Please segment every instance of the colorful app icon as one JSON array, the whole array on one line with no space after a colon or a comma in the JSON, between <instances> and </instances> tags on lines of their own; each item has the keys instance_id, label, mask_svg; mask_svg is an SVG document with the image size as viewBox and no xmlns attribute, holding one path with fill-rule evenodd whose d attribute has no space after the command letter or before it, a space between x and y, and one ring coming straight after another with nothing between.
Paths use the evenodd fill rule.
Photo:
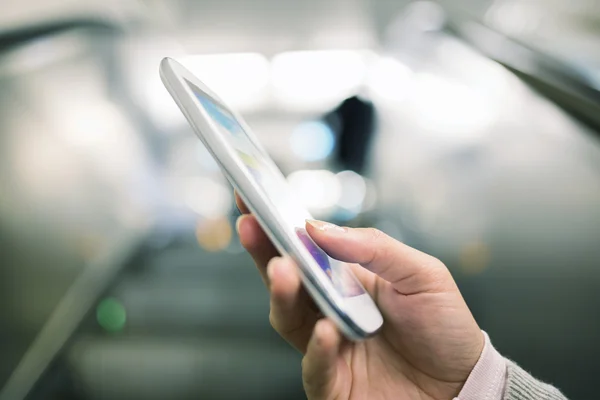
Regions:
<instances>
[{"instance_id":1,"label":"colorful app icon","mask_svg":"<svg viewBox=\"0 0 600 400\"><path fill-rule=\"evenodd\" d=\"M324 272L333 280L333 271L329 262L329 258L325 252L317 246L304 229L298 228L296 230L297 235L309 252L314 259Z\"/></svg>"},{"instance_id":2,"label":"colorful app icon","mask_svg":"<svg viewBox=\"0 0 600 400\"><path fill-rule=\"evenodd\" d=\"M304 229L296 228L297 235L317 263L330 279L337 291L346 297L351 297L360 295L365 292L354 276L345 269L349 267L344 263L332 259L321 249L317 246Z\"/></svg>"}]
</instances>

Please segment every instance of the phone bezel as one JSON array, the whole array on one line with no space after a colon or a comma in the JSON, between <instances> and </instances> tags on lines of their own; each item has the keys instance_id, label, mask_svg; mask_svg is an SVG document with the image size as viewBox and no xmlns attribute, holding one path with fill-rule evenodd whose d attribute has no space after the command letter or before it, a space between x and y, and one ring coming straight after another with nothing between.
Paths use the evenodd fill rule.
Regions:
<instances>
[{"instance_id":1,"label":"phone bezel","mask_svg":"<svg viewBox=\"0 0 600 400\"><path fill-rule=\"evenodd\" d=\"M272 211L275 207L267 196L253 184L239 157L219 132L212 119L197 99L186 81L190 82L213 99L216 103L230 112L241 126L252 142L262 154L267 165L278 178L286 179L242 118L196 77L175 60L166 57L160 64L160 76L165 86L200 139L219 165L227 178L240 195L281 254L289 255L298 265L304 285L324 314L334 320L344 334L352 340L362 340L376 333L383 323L382 316L368 293L353 297L343 297L335 289L324 272L315 262L308 251L296 236L289 234L277 214Z\"/></svg>"}]
</instances>

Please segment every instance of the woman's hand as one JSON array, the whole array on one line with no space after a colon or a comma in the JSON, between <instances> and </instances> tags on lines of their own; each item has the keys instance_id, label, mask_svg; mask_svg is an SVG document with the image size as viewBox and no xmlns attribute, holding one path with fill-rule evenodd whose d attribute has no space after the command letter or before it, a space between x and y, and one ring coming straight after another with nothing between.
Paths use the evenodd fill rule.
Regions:
<instances>
[{"instance_id":1,"label":"woman's hand","mask_svg":"<svg viewBox=\"0 0 600 400\"><path fill-rule=\"evenodd\" d=\"M445 265L437 259L405 245L374 229L350 229L316 221L307 222L306 229L317 244L334 258L350 263L354 272L375 301L384 316L384 327L375 337L360 343L345 341L332 321L320 317L319 311L302 286L296 265L289 258L281 258L276 250L241 200L237 197L238 206L243 213L238 222L238 230L241 242L253 258L270 292L271 298L270 320L273 327L291 344L304 354L302 366L304 386L309 399L451 399L457 395L478 360L484 345L484 337Z\"/></svg>"}]
</instances>

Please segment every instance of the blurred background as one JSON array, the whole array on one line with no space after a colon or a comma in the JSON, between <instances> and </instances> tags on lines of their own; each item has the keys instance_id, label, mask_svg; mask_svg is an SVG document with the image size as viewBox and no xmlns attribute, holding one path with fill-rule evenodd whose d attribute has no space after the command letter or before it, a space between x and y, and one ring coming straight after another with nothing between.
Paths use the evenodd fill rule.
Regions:
<instances>
[{"instance_id":1,"label":"blurred background","mask_svg":"<svg viewBox=\"0 0 600 400\"><path fill-rule=\"evenodd\" d=\"M589 400L598 396L593 379L600 373L600 141L600 2L593 0L450 0L440 2L396 0L151 0L139 1L3 0L0 25L0 399L304 399L300 377L300 357L269 329L267 294L235 234L236 211L231 190L212 159L194 135L159 80L158 65L162 56L176 57L243 114L314 216L350 226L375 226L394 237L442 259L452 271L472 311L499 350L539 378L555 384L571 399Z\"/></svg>"}]
</instances>

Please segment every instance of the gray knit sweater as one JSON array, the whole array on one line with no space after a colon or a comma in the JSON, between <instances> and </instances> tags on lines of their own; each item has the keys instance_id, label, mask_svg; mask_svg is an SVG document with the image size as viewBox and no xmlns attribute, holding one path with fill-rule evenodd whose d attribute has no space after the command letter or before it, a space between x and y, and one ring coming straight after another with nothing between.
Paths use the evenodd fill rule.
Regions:
<instances>
[{"instance_id":1,"label":"gray knit sweater","mask_svg":"<svg viewBox=\"0 0 600 400\"><path fill-rule=\"evenodd\" d=\"M541 382L535 379L516 364L508 360L507 365L507 376L504 400L566 400L566 397L557 389L547 384Z\"/></svg>"}]
</instances>

